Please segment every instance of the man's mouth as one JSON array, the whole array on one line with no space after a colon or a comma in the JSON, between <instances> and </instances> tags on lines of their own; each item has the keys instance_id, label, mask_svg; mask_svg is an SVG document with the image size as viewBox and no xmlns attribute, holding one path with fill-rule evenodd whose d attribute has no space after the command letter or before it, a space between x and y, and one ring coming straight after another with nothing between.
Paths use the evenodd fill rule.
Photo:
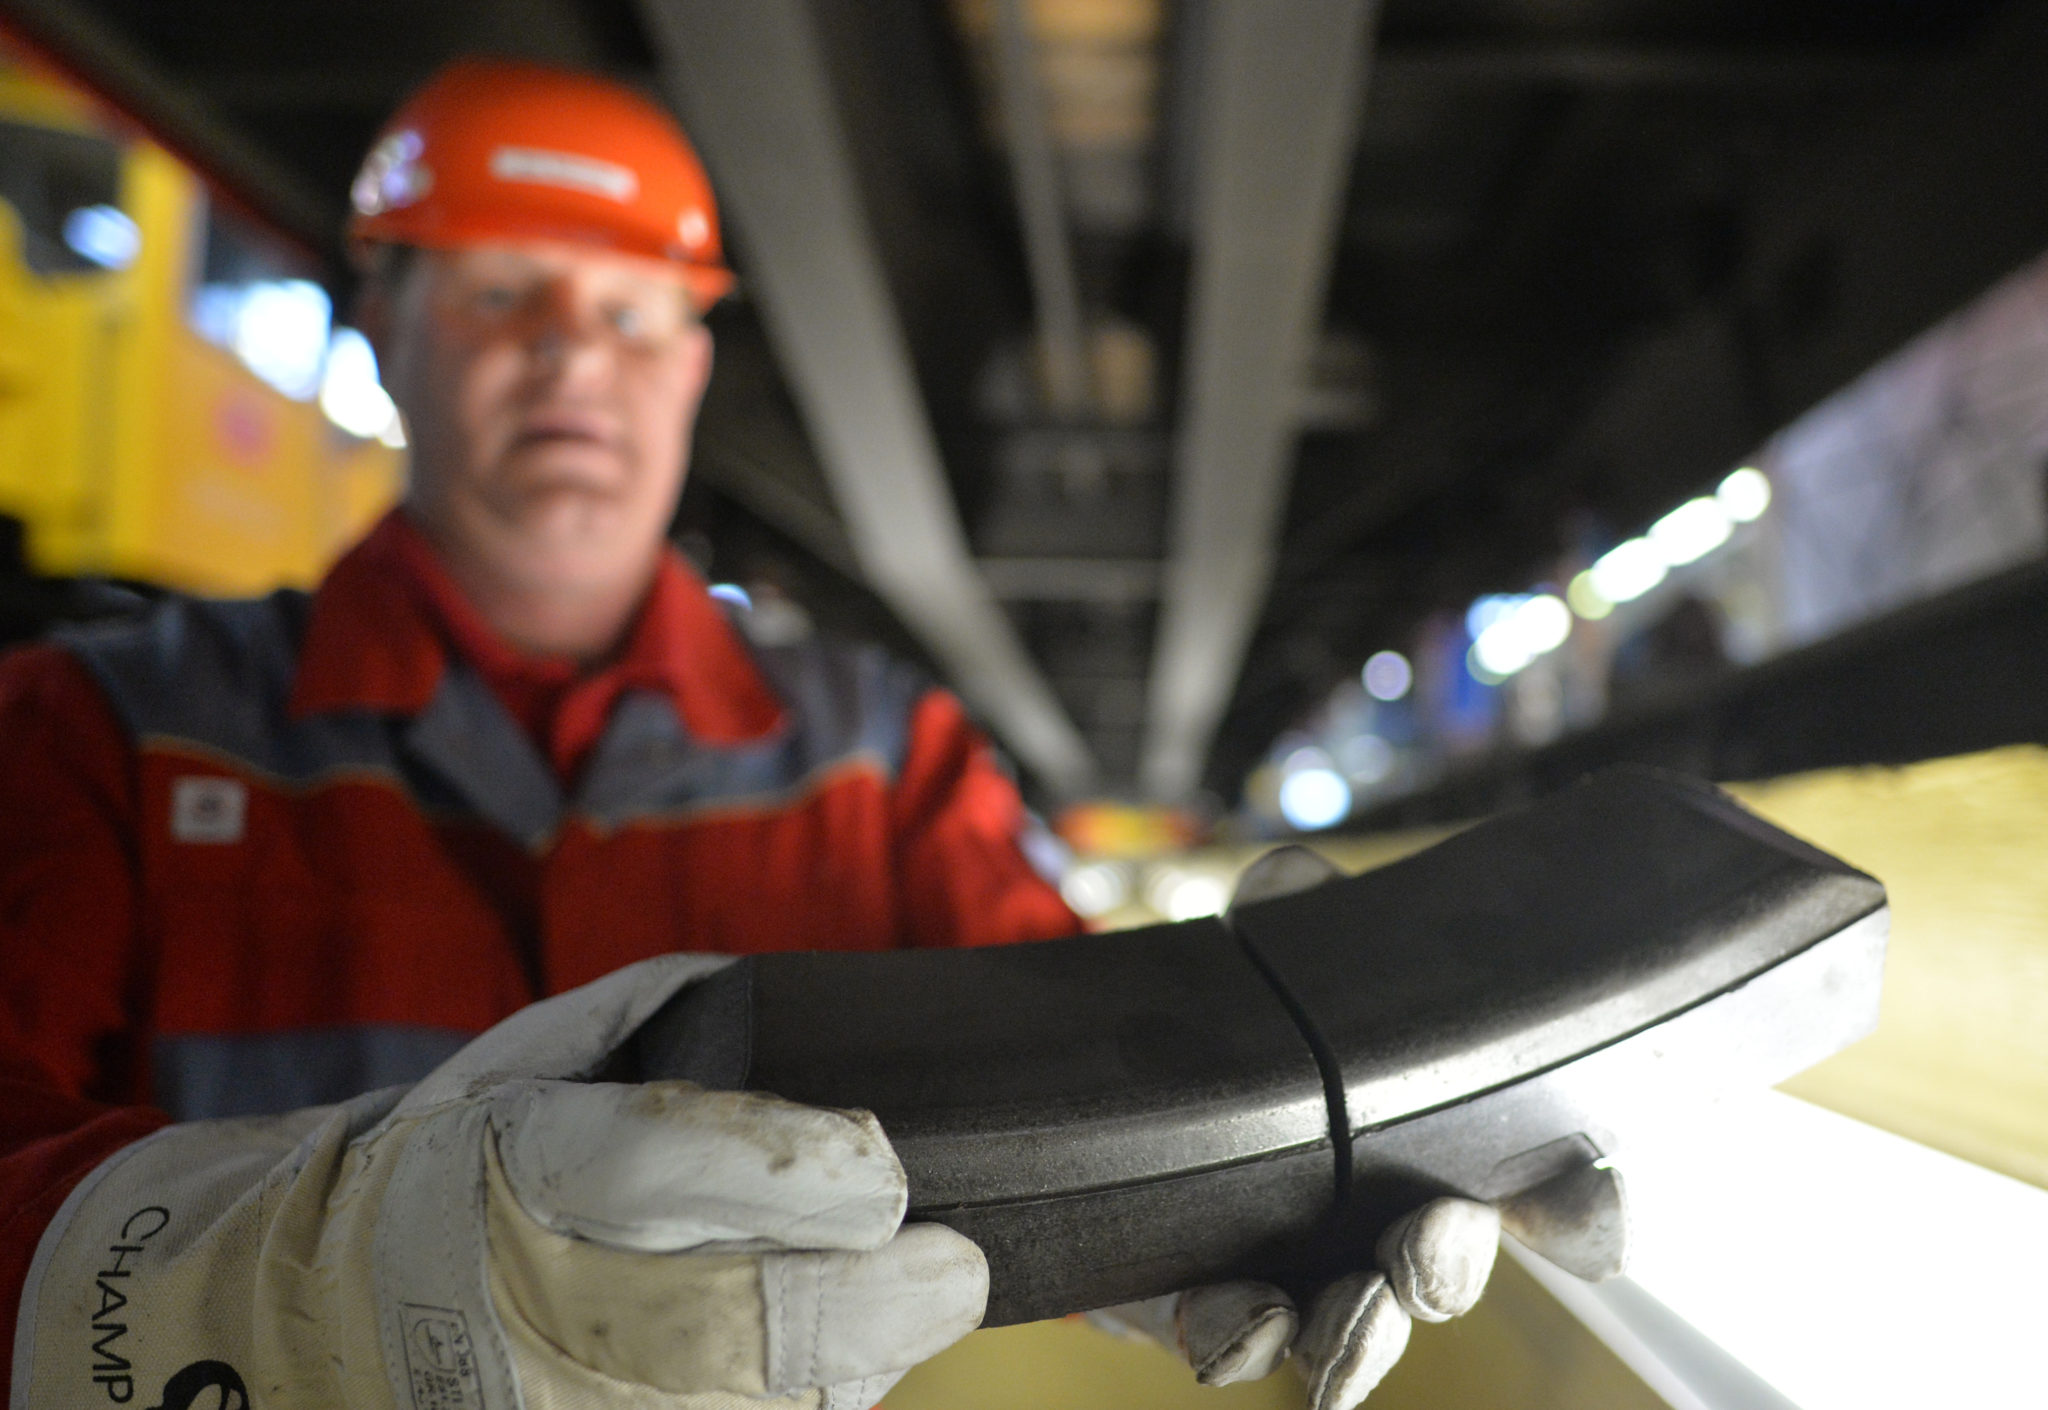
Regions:
<instances>
[{"instance_id":1,"label":"man's mouth","mask_svg":"<svg viewBox=\"0 0 2048 1410\"><path fill-rule=\"evenodd\" d=\"M533 417L522 423L514 443L514 449L535 448L557 445L580 445L606 449L616 449L617 438L608 425L598 418L573 415Z\"/></svg>"}]
</instances>

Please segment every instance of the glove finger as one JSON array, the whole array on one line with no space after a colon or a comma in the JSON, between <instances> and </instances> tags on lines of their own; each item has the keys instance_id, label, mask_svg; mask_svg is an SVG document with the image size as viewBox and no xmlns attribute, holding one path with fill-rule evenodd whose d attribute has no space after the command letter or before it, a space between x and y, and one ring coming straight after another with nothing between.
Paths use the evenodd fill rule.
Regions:
<instances>
[{"instance_id":1,"label":"glove finger","mask_svg":"<svg viewBox=\"0 0 2048 1410\"><path fill-rule=\"evenodd\" d=\"M474 1095L500 1083L523 1078L579 1079L592 1073L659 1008L685 986L733 963L731 956L676 953L629 965L589 984L526 1007L474 1039L414 1087L396 1112L401 1116Z\"/></svg>"},{"instance_id":2,"label":"glove finger","mask_svg":"<svg viewBox=\"0 0 2048 1410\"><path fill-rule=\"evenodd\" d=\"M1326 858L1302 845L1286 844L1257 857L1240 877L1230 904L1230 909L1310 889L1341 876L1341 870Z\"/></svg>"},{"instance_id":3,"label":"glove finger","mask_svg":"<svg viewBox=\"0 0 2048 1410\"><path fill-rule=\"evenodd\" d=\"M1295 1362L1308 1386L1308 1410L1352 1410L1377 1386L1405 1349L1412 1326L1382 1272L1353 1274L1329 1286L1318 1297L1295 1347Z\"/></svg>"},{"instance_id":4,"label":"glove finger","mask_svg":"<svg viewBox=\"0 0 2048 1410\"><path fill-rule=\"evenodd\" d=\"M905 1175L876 1120L870 1113L803 1106L759 1093L706 1092L687 1083L661 1082L638 1085L522 1083L506 1091L493 1108L492 1121L507 1178L522 1207L544 1227L621 1248L666 1251L763 1241L786 1248L861 1249L881 1247L896 1231L908 1201Z\"/></svg>"},{"instance_id":5,"label":"glove finger","mask_svg":"<svg viewBox=\"0 0 2048 1410\"><path fill-rule=\"evenodd\" d=\"M1500 1203L1501 1225L1517 1240L1563 1270L1590 1282L1617 1276L1625 1267L1628 1238L1626 1187L1620 1171L1606 1164L1585 1164Z\"/></svg>"},{"instance_id":6,"label":"glove finger","mask_svg":"<svg viewBox=\"0 0 2048 1410\"><path fill-rule=\"evenodd\" d=\"M766 1331L759 1258L751 1255L653 1253L617 1248L548 1230L533 1220L510 1189L495 1151L488 1158L489 1291L527 1404L597 1404L624 1401L620 1387L650 1387L673 1394L729 1393L765 1396Z\"/></svg>"},{"instance_id":7,"label":"glove finger","mask_svg":"<svg viewBox=\"0 0 2048 1410\"><path fill-rule=\"evenodd\" d=\"M1235 1281L1196 1288L1179 1295L1177 1321L1179 1345L1201 1384L1218 1386L1263 1378L1279 1368L1296 1336L1299 1320L1294 1304L1285 1292L1271 1285L1252 1281Z\"/></svg>"},{"instance_id":8,"label":"glove finger","mask_svg":"<svg viewBox=\"0 0 2048 1410\"><path fill-rule=\"evenodd\" d=\"M915 1224L876 1250L769 1254L762 1258L761 1279L767 1334L767 1385L770 1395L856 1382L905 1371L955 1342L980 1325L988 1294L987 1262L977 1245L941 1225Z\"/></svg>"},{"instance_id":9,"label":"glove finger","mask_svg":"<svg viewBox=\"0 0 2048 1410\"><path fill-rule=\"evenodd\" d=\"M1376 1245L1376 1255L1400 1304L1412 1317L1427 1322L1441 1322L1470 1310L1486 1286L1497 1252L1501 1221L1492 1206L1468 1200L1441 1197L1399 1219L1384 1232Z\"/></svg>"}]
</instances>

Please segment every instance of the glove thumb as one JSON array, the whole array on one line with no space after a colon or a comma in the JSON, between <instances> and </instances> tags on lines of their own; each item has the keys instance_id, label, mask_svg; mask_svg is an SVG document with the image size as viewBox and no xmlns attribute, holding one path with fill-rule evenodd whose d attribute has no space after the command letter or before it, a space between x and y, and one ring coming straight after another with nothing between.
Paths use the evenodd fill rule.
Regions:
<instances>
[{"instance_id":1,"label":"glove thumb","mask_svg":"<svg viewBox=\"0 0 2048 1410\"><path fill-rule=\"evenodd\" d=\"M398 1117L416 1114L451 1101L473 1098L502 1083L519 1078L571 1080L591 1076L651 1015L686 985L703 979L732 962L732 956L674 953L627 966L589 984L524 1008L471 1042L414 1087L397 1110Z\"/></svg>"}]
</instances>

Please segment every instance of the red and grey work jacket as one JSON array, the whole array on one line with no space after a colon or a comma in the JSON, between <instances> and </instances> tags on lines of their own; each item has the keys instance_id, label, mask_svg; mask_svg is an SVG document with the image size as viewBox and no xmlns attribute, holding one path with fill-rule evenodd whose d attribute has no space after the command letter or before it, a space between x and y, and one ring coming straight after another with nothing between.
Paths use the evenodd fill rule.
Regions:
<instances>
[{"instance_id":1,"label":"red and grey work jacket","mask_svg":"<svg viewBox=\"0 0 2048 1410\"><path fill-rule=\"evenodd\" d=\"M140 623L80 631L0 662L0 1305L6 1302L62 1192L110 1151L163 1120L291 1109L418 1078L476 1033L529 1002L654 954L984 944L1072 933L1079 924L1023 855L1024 808L956 701L877 652L809 642L766 650L745 643L685 567L665 565L650 650L675 652L671 689L622 689L568 789L482 677L438 633L371 537L311 596L287 592L247 602L170 601Z\"/></svg>"}]
</instances>

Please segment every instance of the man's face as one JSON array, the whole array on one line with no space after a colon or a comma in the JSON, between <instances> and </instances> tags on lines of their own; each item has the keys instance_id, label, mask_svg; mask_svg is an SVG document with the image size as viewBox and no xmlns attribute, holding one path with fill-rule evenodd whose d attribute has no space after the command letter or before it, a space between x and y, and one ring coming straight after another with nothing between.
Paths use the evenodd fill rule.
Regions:
<instances>
[{"instance_id":1,"label":"man's face","mask_svg":"<svg viewBox=\"0 0 2048 1410\"><path fill-rule=\"evenodd\" d=\"M372 320L388 388L407 417L413 464L409 510L446 554L509 588L544 591L601 588L652 570L683 482L691 427L710 371L711 339L692 311L676 268L659 261L567 244L522 242L420 254Z\"/></svg>"}]
</instances>

